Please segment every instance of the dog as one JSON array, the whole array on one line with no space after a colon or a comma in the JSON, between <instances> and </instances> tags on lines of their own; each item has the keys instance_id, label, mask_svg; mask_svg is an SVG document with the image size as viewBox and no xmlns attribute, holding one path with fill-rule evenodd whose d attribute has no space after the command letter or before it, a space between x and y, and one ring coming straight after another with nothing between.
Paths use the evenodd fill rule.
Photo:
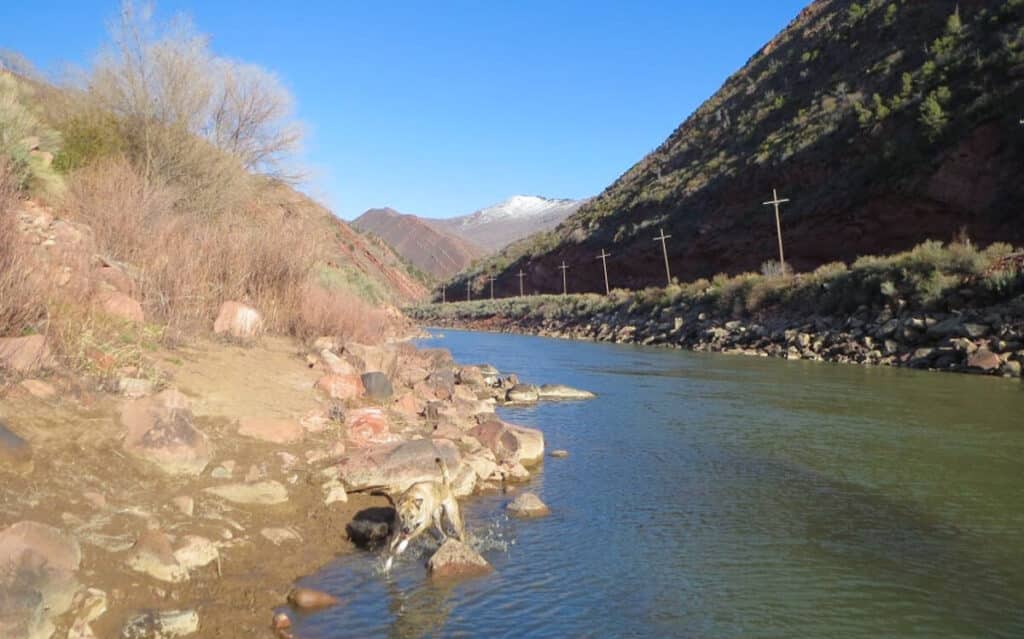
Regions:
<instances>
[{"instance_id":1,"label":"dog","mask_svg":"<svg viewBox=\"0 0 1024 639\"><path fill-rule=\"evenodd\" d=\"M443 524L447 523L460 541L466 541L466 534L458 503L451 489L449 473L446 465L440 457L434 459L440 468L443 482L425 481L414 483L395 501L388 496L395 510L384 568L385 572L389 571L395 558L405 550L411 540L417 537L432 526L440 534L442 541L448 538Z\"/></svg>"}]
</instances>

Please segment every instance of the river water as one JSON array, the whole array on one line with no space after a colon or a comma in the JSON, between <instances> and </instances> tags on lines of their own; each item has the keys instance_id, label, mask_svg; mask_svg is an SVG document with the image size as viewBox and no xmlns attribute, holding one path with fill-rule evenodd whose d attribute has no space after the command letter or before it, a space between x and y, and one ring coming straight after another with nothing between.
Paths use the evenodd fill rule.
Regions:
<instances>
[{"instance_id":1,"label":"river water","mask_svg":"<svg viewBox=\"0 0 1024 639\"><path fill-rule=\"evenodd\" d=\"M491 576L440 586L431 583L423 567L429 548L412 551L385 579L376 556L366 552L343 557L301 583L342 596L347 605L296 618L296 635L308 638L380 637L1024 637L1024 388L1017 382L981 377L671 351L660 349L446 330L422 344L448 348L461 363L487 362L533 383L563 383L597 392L598 400L499 410L503 419L543 429L548 447L569 449L568 459L548 459L528 485L553 509L551 517L529 521L510 520L501 512L510 495L470 498L464 505L469 528L496 571Z\"/></svg>"}]
</instances>

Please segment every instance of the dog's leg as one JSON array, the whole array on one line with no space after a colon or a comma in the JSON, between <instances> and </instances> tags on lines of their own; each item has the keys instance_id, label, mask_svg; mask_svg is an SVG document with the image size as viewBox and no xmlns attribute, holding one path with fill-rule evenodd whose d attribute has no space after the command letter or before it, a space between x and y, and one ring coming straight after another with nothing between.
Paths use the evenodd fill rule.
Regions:
<instances>
[{"instance_id":1,"label":"dog's leg","mask_svg":"<svg viewBox=\"0 0 1024 639\"><path fill-rule=\"evenodd\" d=\"M467 541L465 530L458 503L453 496L450 496L443 502L442 507L445 517L452 528L457 538L463 542Z\"/></svg>"}]
</instances>

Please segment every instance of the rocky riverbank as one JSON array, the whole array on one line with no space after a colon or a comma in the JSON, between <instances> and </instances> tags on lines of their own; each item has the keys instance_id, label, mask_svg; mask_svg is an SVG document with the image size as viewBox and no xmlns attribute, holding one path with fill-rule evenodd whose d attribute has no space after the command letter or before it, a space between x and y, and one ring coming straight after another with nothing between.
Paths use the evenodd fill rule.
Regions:
<instances>
[{"instance_id":1,"label":"rocky riverbank","mask_svg":"<svg viewBox=\"0 0 1024 639\"><path fill-rule=\"evenodd\" d=\"M14 637L288 637L287 623L278 618L271 628L271 611L284 603L294 581L361 543L387 534L387 526L370 525L362 516L388 505L374 490L397 492L416 481L439 478L435 457L445 457L458 496L503 488L505 483L526 480L545 452L542 432L502 422L493 412L499 403L569 396L572 389L528 386L487 366L458 366L444 350L418 350L405 343L370 346L322 338L309 348L289 339L266 336L245 342L199 341L189 347L153 353L159 372L156 383L123 383L116 395L84 390L74 377L50 370L40 357L23 358L18 380L0 390L0 637ZM244 329L247 312L235 313Z\"/></svg>"},{"instance_id":2,"label":"rocky riverbank","mask_svg":"<svg viewBox=\"0 0 1024 639\"><path fill-rule=\"evenodd\" d=\"M880 366L899 366L930 370L985 374L1019 378L1024 364L1024 300L1019 298L1005 304L947 312L860 308L850 315L826 315L792 316L780 313L764 313L752 318L737 318L720 312L712 305L685 305L632 312L625 307L584 317L567 313L555 317L482 315L477 312L459 312L460 304L455 304L456 311L431 312L440 305L417 308L416 317L420 322L447 327L523 333L550 337L672 347L700 351Z\"/></svg>"}]
</instances>

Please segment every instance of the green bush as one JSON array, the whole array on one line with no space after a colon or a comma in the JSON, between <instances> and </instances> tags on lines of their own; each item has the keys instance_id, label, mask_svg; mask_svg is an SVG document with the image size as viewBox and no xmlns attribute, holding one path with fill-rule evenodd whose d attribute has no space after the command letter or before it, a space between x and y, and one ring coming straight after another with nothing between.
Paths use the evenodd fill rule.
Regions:
<instances>
[{"instance_id":1,"label":"green bush","mask_svg":"<svg viewBox=\"0 0 1024 639\"><path fill-rule=\"evenodd\" d=\"M98 159L112 156L126 151L126 143L118 126L117 120L111 115L97 115L93 116L81 115L72 118L59 126L63 139L63 145L54 158L53 166L56 170L66 173L85 166Z\"/></svg>"}]
</instances>

